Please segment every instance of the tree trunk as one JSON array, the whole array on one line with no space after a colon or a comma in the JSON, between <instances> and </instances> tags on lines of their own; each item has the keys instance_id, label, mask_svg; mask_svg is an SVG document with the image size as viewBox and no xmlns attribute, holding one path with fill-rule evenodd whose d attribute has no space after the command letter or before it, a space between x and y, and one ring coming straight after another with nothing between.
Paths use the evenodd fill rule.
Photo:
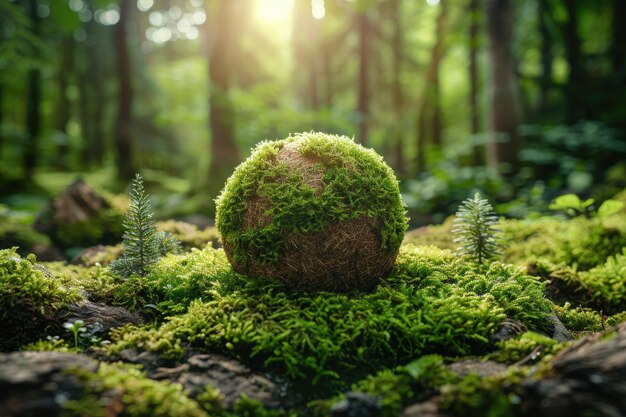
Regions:
<instances>
[{"instance_id":1,"label":"tree trunk","mask_svg":"<svg viewBox=\"0 0 626 417\"><path fill-rule=\"evenodd\" d=\"M3 81L0 81L0 161L4 153L4 93L5 89Z\"/></svg>"},{"instance_id":2,"label":"tree trunk","mask_svg":"<svg viewBox=\"0 0 626 417\"><path fill-rule=\"evenodd\" d=\"M396 172L399 177L403 177L406 173L404 149L404 98L401 81L401 74L404 60L403 49L403 32L402 21L401 0L392 0L390 4L391 9L390 11L394 29L392 35L391 44L393 56L392 69L392 95L395 124L394 159Z\"/></svg>"},{"instance_id":3,"label":"tree trunk","mask_svg":"<svg viewBox=\"0 0 626 417\"><path fill-rule=\"evenodd\" d=\"M125 180L130 180L134 174L132 148L132 115L133 93L131 79L131 66L128 48L127 33L127 24L132 5L131 0L122 0L120 6L120 18L115 30L115 44L117 52L117 74L119 83L118 102L119 107L115 127L115 143L117 155L117 160L118 178Z\"/></svg>"},{"instance_id":4,"label":"tree trunk","mask_svg":"<svg viewBox=\"0 0 626 417\"><path fill-rule=\"evenodd\" d=\"M575 0L565 0L565 5L567 13L568 19L564 29L566 55L570 69L568 81L566 88L567 110L567 114L566 118L568 123L574 123L585 116L581 98L581 94L585 92L583 74L581 65L580 40L577 27L577 17Z\"/></svg>"},{"instance_id":5,"label":"tree trunk","mask_svg":"<svg viewBox=\"0 0 626 417\"><path fill-rule=\"evenodd\" d=\"M239 154L235 143L234 130L234 111L229 97L230 77L235 68L235 63L233 59L234 49L238 47L238 33L241 29L237 23L239 18L235 2L220 2L219 7L214 25L215 37L209 60L209 74L211 82L210 104L211 158L209 173L210 182L209 186L210 192L215 197L223 185L225 180L230 174L239 161ZM245 7L243 4L238 7Z\"/></svg>"},{"instance_id":6,"label":"tree trunk","mask_svg":"<svg viewBox=\"0 0 626 417\"><path fill-rule=\"evenodd\" d=\"M295 68L294 75L295 90L297 94L299 101L306 102L309 108L316 110L319 106L318 81L318 70L317 66L319 61L318 53L319 23L312 15L310 2L306 1L299 1L294 3L293 7L292 36L292 44Z\"/></svg>"},{"instance_id":7,"label":"tree trunk","mask_svg":"<svg viewBox=\"0 0 626 417\"><path fill-rule=\"evenodd\" d=\"M357 106L358 122L358 127L357 140L364 145L368 144L369 100L369 81L370 47L369 19L366 10L356 12L355 23L358 34L359 73L358 76L358 102Z\"/></svg>"},{"instance_id":8,"label":"tree trunk","mask_svg":"<svg viewBox=\"0 0 626 417\"><path fill-rule=\"evenodd\" d=\"M541 40L541 68L539 101L537 107L537 114L541 115L544 111L546 107L547 99L551 83L552 69L552 59L551 48L553 41L548 26L548 0L539 0L538 9L538 15L539 29Z\"/></svg>"},{"instance_id":9,"label":"tree trunk","mask_svg":"<svg viewBox=\"0 0 626 417\"><path fill-rule=\"evenodd\" d=\"M39 67L33 67L28 72L28 86L27 105L26 120L28 133L23 154L23 163L25 179L31 180L37 163L37 149L40 133L41 111L40 113L41 95L41 73ZM29 0L29 14L32 25L32 32L34 36L40 37L40 19L37 12L38 4L37 0Z\"/></svg>"},{"instance_id":10,"label":"tree trunk","mask_svg":"<svg viewBox=\"0 0 626 417\"><path fill-rule=\"evenodd\" d=\"M447 29L448 0L442 0L439 5L440 10L437 18L436 25L435 42L431 50L431 57L425 74L424 83L424 87L420 101L417 134L417 174L421 173L425 168L426 163L425 154L428 144L438 147L442 146L442 117L440 101L440 76L439 78L440 67L445 51L445 37Z\"/></svg>"},{"instance_id":11,"label":"tree trunk","mask_svg":"<svg viewBox=\"0 0 626 417\"><path fill-rule=\"evenodd\" d=\"M74 68L74 41L72 35L66 35L62 41L62 55L61 62L58 74L58 90L59 98L55 123L55 129L63 135L62 142L59 143L57 149L58 155L56 163L58 168L63 169L67 169L68 165L69 143L67 135L67 125L70 119L70 112L71 104L70 99L67 93L70 75Z\"/></svg>"},{"instance_id":12,"label":"tree trunk","mask_svg":"<svg viewBox=\"0 0 626 417\"><path fill-rule=\"evenodd\" d=\"M468 37L469 41L469 73L470 93L469 97L470 115L470 127L473 139L480 132L480 112L478 100L479 88L478 47L479 24L480 0L470 0L469 9L469 15L470 21ZM475 144L472 149L473 166L480 166L484 164L483 150L482 146Z\"/></svg>"},{"instance_id":13,"label":"tree trunk","mask_svg":"<svg viewBox=\"0 0 626 417\"><path fill-rule=\"evenodd\" d=\"M519 122L517 96L516 92L515 67L513 58L512 47L514 20L514 0L485 0L486 14L486 23L488 39L488 48L490 64L491 91L489 102L489 129L492 136L489 145L489 166L504 168L503 173L508 174L512 173L517 164L517 155L519 148L519 137L516 132Z\"/></svg>"},{"instance_id":14,"label":"tree trunk","mask_svg":"<svg viewBox=\"0 0 626 417\"><path fill-rule=\"evenodd\" d=\"M626 21L626 3L622 0L613 0L613 8L612 15L613 19L612 24L612 36L611 57L614 71L619 74L619 75L622 80L626 74L626 42L624 41L626 38L626 25L624 24Z\"/></svg>"}]
</instances>

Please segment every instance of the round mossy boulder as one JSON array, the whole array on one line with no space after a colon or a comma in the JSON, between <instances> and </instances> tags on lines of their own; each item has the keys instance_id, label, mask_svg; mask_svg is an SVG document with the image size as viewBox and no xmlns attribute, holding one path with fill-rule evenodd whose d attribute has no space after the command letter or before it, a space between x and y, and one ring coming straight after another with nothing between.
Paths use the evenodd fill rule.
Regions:
<instances>
[{"instance_id":1,"label":"round mossy boulder","mask_svg":"<svg viewBox=\"0 0 626 417\"><path fill-rule=\"evenodd\" d=\"M372 287L392 268L407 227L407 221L397 181L392 170L376 152L357 144L350 138L327 134L310 132L295 135L283 140L260 142L248 159L236 168L217 200L216 224L227 256L236 272L258 278L276 278L289 288L301 290L349 291L355 289L366 290Z\"/></svg>"}]
</instances>

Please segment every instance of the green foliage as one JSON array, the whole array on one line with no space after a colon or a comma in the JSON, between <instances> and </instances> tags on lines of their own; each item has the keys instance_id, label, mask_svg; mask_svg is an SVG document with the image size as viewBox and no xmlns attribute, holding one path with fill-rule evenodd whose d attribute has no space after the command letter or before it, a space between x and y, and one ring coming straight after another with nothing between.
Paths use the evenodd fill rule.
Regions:
<instances>
[{"instance_id":1,"label":"green foliage","mask_svg":"<svg viewBox=\"0 0 626 417\"><path fill-rule=\"evenodd\" d=\"M23 346L20 350L27 351L51 351L68 352L72 350L65 340L59 338L59 336L47 336L46 340L41 339Z\"/></svg>"},{"instance_id":2,"label":"green foliage","mask_svg":"<svg viewBox=\"0 0 626 417\"><path fill-rule=\"evenodd\" d=\"M410 246L402 249L393 273L383 281L373 293L336 294L323 292L303 293L284 292L280 284L248 279L233 272L222 250L208 248L182 256L169 255L158 263L143 281L142 303L154 303L161 311L181 313L152 328L124 328L114 332L110 354L132 346L160 352L169 357L178 357L187 348L220 353L235 357L254 367L259 366L285 376L297 383L322 387L337 387L382 368L396 365L418 356L430 353L459 356L485 353L490 347L489 337L506 316L518 318L531 328L545 328L551 304L543 297L543 285L535 278L527 276L512 267L494 263L488 267L466 262L449 252L431 248L415 248ZM121 290L130 298L129 291Z\"/></svg>"},{"instance_id":3,"label":"green foliage","mask_svg":"<svg viewBox=\"0 0 626 417\"><path fill-rule=\"evenodd\" d=\"M83 333L87 331L87 329L84 325L84 320L77 320L73 322L67 322L63 324L64 328L73 335L74 341L74 347L78 349L78 340L79 334Z\"/></svg>"},{"instance_id":4,"label":"green foliage","mask_svg":"<svg viewBox=\"0 0 626 417\"><path fill-rule=\"evenodd\" d=\"M131 182L129 211L124 222L124 253L121 258L112 262L110 266L112 271L121 276L126 277L133 275L144 277L147 273L150 266L155 263L166 250L172 246L172 238L164 233L158 236L149 196L145 193L141 176L137 173L135 179Z\"/></svg>"},{"instance_id":5,"label":"green foliage","mask_svg":"<svg viewBox=\"0 0 626 417\"><path fill-rule=\"evenodd\" d=\"M53 275L44 273L44 270L36 266L34 257L30 256L25 259L21 258L14 249L0 250L0 320L8 320L19 309L28 308L43 315L49 315L60 308L70 303L81 299L77 289L64 287Z\"/></svg>"},{"instance_id":6,"label":"green foliage","mask_svg":"<svg viewBox=\"0 0 626 417\"><path fill-rule=\"evenodd\" d=\"M603 309L603 311L610 314L626 310L626 269L626 248L623 253L608 258L606 262L588 271L579 272L578 276L581 287L587 290L591 295L590 303Z\"/></svg>"},{"instance_id":7,"label":"green foliage","mask_svg":"<svg viewBox=\"0 0 626 417\"><path fill-rule=\"evenodd\" d=\"M356 392L364 392L381 399L382 417L398 416L404 407L410 404L424 400L435 394L441 386L457 379L455 374L446 369L442 357L438 355L425 355L403 366L399 366L394 369L385 369L367 377L353 384L350 390ZM345 398L344 393L329 399L312 401L309 405L316 415L325 416L329 414L332 405Z\"/></svg>"},{"instance_id":8,"label":"green foliage","mask_svg":"<svg viewBox=\"0 0 626 417\"><path fill-rule=\"evenodd\" d=\"M557 341L544 335L533 332L525 332L523 334L511 339L497 343L498 350L486 357L497 362L514 363L519 361L534 353L529 363L536 363L539 359L555 353L559 346Z\"/></svg>"},{"instance_id":9,"label":"green foliage","mask_svg":"<svg viewBox=\"0 0 626 417\"><path fill-rule=\"evenodd\" d=\"M616 200L605 200L600 206L597 211L593 210L594 199L592 198L582 201L574 194L568 194L557 197L555 201L548 207L552 210L558 210L566 212L569 216L574 217L580 215L584 215L587 217L594 215L598 217L608 217L623 210L626 205L624 202Z\"/></svg>"},{"instance_id":10,"label":"green foliage","mask_svg":"<svg viewBox=\"0 0 626 417\"><path fill-rule=\"evenodd\" d=\"M182 389L181 385L163 381L155 381L147 378L143 372L132 366L115 363L110 364L100 363L98 370L93 373L82 370L71 371L77 378L85 384L84 391L81 399L68 401L63 404L64 412L66 416L86 416L103 417L107 416L113 400L121 410L115 412L117 416L132 417L207 417L208 415L196 402L190 399ZM113 398L105 393L112 391L121 393Z\"/></svg>"},{"instance_id":11,"label":"green foliage","mask_svg":"<svg viewBox=\"0 0 626 417\"><path fill-rule=\"evenodd\" d=\"M453 223L452 231L455 236L454 242L459 244L459 253L476 260L480 263L495 257L498 253L499 243L496 236L501 231L494 227L498 222L498 218L493 211L492 207L486 199L482 199L477 192L472 199L468 199L463 202L456 213L456 217Z\"/></svg>"},{"instance_id":12,"label":"green foliage","mask_svg":"<svg viewBox=\"0 0 626 417\"><path fill-rule=\"evenodd\" d=\"M196 248L200 249L204 248L207 244L212 243L215 247L219 242L219 236L216 227L208 227L200 231L195 225L180 221L170 220L157 222L157 230L170 233L174 238L180 242L183 250L189 250L192 248Z\"/></svg>"},{"instance_id":13,"label":"green foliage","mask_svg":"<svg viewBox=\"0 0 626 417\"><path fill-rule=\"evenodd\" d=\"M382 223L381 234L382 248L389 253L397 252L407 226L404 207L398 191L398 185L393 172L376 152L365 148L346 137L311 132L298 134L280 141L262 142L255 148L251 156L234 171L217 201L216 223L223 240L229 242L234 248L235 262L246 265L248 253L264 262L273 263L279 258L284 241L283 235L293 233L309 233L323 230L327 225L354 219L363 216L380 219ZM323 170L323 190L319 193L311 186L304 183L300 172L290 172L285 162L275 163L275 157L284 146L295 141L302 141L298 149L305 157L320 161L319 169ZM247 229L243 229L243 218L248 208L248 201L256 196L269 199L271 208L264 215L272 220L265 226Z\"/></svg>"},{"instance_id":14,"label":"green foliage","mask_svg":"<svg viewBox=\"0 0 626 417\"><path fill-rule=\"evenodd\" d=\"M573 308L571 303L567 302L562 306L555 306L555 313L568 330L575 332L596 332L602 330L602 319L600 313L591 309L581 307Z\"/></svg>"}]
</instances>

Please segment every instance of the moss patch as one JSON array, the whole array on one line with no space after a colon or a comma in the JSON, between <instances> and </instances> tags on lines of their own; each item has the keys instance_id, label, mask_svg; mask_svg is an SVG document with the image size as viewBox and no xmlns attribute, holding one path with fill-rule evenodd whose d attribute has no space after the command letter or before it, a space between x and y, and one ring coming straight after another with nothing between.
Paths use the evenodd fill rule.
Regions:
<instances>
[{"instance_id":1,"label":"moss patch","mask_svg":"<svg viewBox=\"0 0 626 417\"><path fill-rule=\"evenodd\" d=\"M146 284L157 298L148 301L169 303L169 308L181 311L190 306L184 314L168 318L166 322L153 328L124 328L113 334L114 344L108 349L111 354L129 347L158 351L174 359L189 348L231 355L255 368L264 368L283 375L293 381L319 386L338 387L385 367L394 366L424 354L433 353L454 356L486 353L492 347L489 337L507 315L521 320L531 328L547 327L546 317L551 305L543 296L541 283L510 266L497 263L480 267L457 258L452 253L434 248L417 248L409 246L401 250L395 270L371 293L334 294L325 292L299 293L285 292L280 284L248 279L233 272L222 250L207 249L182 256L168 256L158 264Z\"/></svg>"},{"instance_id":2,"label":"moss patch","mask_svg":"<svg viewBox=\"0 0 626 417\"><path fill-rule=\"evenodd\" d=\"M335 281L347 279L351 271L327 265L335 257L341 257L339 251L349 249L357 252L347 257L357 259L359 245L366 247L370 240L379 252L376 256L367 253L366 259L390 257L392 263L401 244L406 226L405 210L400 197L397 181L392 171L375 152L356 144L348 138L318 133L303 133L283 140L259 144L248 159L237 168L217 200L216 224L235 269L247 275L283 278L294 287L315 288L315 284L308 285L305 278L318 272L330 269ZM317 232L323 239L333 239L335 229L344 224L349 226L336 235L349 236L353 228L357 233L352 240L321 256L312 254L320 245L314 237ZM389 267L382 263L378 271L359 271L363 275L384 274ZM315 241L310 248L289 239L306 240L310 237ZM294 261L289 259L291 245L295 247ZM307 254L314 258L309 268ZM349 263L339 262L345 268L353 267ZM316 288L330 288L331 282ZM368 230L374 230L376 235L369 237ZM358 226L365 222L362 234ZM343 290L351 289L351 285L344 285Z\"/></svg>"}]
</instances>

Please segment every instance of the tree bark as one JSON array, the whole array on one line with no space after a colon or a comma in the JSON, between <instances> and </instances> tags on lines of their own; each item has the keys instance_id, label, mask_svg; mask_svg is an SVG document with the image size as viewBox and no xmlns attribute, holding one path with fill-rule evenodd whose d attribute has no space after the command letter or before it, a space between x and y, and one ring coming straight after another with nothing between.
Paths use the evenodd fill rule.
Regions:
<instances>
[{"instance_id":1,"label":"tree bark","mask_svg":"<svg viewBox=\"0 0 626 417\"><path fill-rule=\"evenodd\" d=\"M74 67L74 41L72 35L65 35L62 41L62 55L61 62L58 74L58 90L59 98L55 123L55 129L63 135L63 141L59 143L57 148L58 156L56 163L58 168L63 169L67 169L68 165L69 143L67 135L67 125L70 119L70 112L71 104L70 99L67 93L69 83L69 79Z\"/></svg>"},{"instance_id":2,"label":"tree bark","mask_svg":"<svg viewBox=\"0 0 626 417\"><path fill-rule=\"evenodd\" d=\"M490 64L491 92L489 102L489 130L492 136L489 145L488 161L490 166L504 168L503 174L512 174L517 164L517 154L520 147L518 135L516 131L519 123L518 107L516 87L516 75L512 49L512 45L514 21L514 0L485 0L486 14L486 23L488 39L488 48Z\"/></svg>"},{"instance_id":3,"label":"tree bark","mask_svg":"<svg viewBox=\"0 0 626 417\"><path fill-rule=\"evenodd\" d=\"M26 180L31 180L37 163L37 150L41 127L41 114L40 110L41 98L41 73L39 67L33 67L28 72L28 88L26 116L27 132L28 133L23 154L23 161L24 175ZM34 36L40 37L40 19L37 12L38 3L37 0L29 0L29 14L32 25L32 32Z\"/></svg>"},{"instance_id":4,"label":"tree bark","mask_svg":"<svg viewBox=\"0 0 626 417\"><path fill-rule=\"evenodd\" d=\"M210 146L211 160L209 169L210 193L215 196L222 187L225 180L239 161L239 154L235 142L234 121L234 112L229 95L231 77L235 64L233 59L234 49L238 47L238 32L241 30L238 23L237 2L220 2L214 24L215 38L209 61L209 74L211 82L210 103L210 120L211 142ZM245 7L241 3L238 7Z\"/></svg>"},{"instance_id":5,"label":"tree bark","mask_svg":"<svg viewBox=\"0 0 626 417\"><path fill-rule=\"evenodd\" d=\"M537 105L537 114L541 115L545 109L547 103L547 99L551 83L552 69L552 57L551 48L553 41L548 26L548 0L539 0L538 7L538 15L539 31L541 39L541 68L539 101Z\"/></svg>"},{"instance_id":6,"label":"tree bark","mask_svg":"<svg viewBox=\"0 0 626 417\"><path fill-rule=\"evenodd\" d=\"M128 49L127 32L127 24L132 5L131 0L122 0L120 4L120 18L115 30L115 44L117 52L117 73L119 85L118 100L118 112L115 127L115 142L117 157L117 161L118 177L123 180L130 180L134 174L132 147L132 115L133 93L131 78L131 63Z\"/></svg>"},{"instance_id":7,"label":"tree bark","mask_svg":"<svg viewBox=\"0 0 626 417\"><path fill-rule=\"evenodd\" d=\"M564 29L566 55L570 70L568 81L566 88L567 110L567 114L566 118L568 123L574 123L585 116L582 102L580 94L585 91L584 84L583 73L581 65L580 40L578 33L577 13L575 0L565 0L565 6L567 13L568 19Z\"/></svg>"},{"instance_id":8,"label":"tree bark","mask_svg":"<svg viewBox=\"0 0 626 417\"><path fill-rule=\"evenodd\" d=\"M447 29L448 0L442 0L439 5L440 10L437 18L436 25L435 42L431 50L431 57L424 78L424 87L420 101L417 131L417 174L421 173L425 168L426 163L425 154L428 144L439 148L442 144L442 117L440 101L440 67L445 51L445 37Z\"/></svg>"},{"instance_id":9,"label":"tree bark","mask_svg":"<svg viewBox=\"0 0 626 417\"><path fill-rule=\"evenodd\" d=\"M355 19L355 24L358 34L358 48L359 62L357 115L358 113L358 127L357 140L364 145L368 144L369 112L369 76L370 54L370 45L369 18L366 10L356 12Z\"/></svg>"},{"instance_id":10,"label":"tree bark","mask_svg":"<svg viewBox=\"0 0 626 417\"><path fill-rule=\"evenodd\" d=\"M473 138L480 132L480 113L478 100L479 88L478 45L479 26L480 0L470 0L468 12L470 20L468 37L469 43L469 75L470 92L469 96L470 116L470 125L471 133ZM474 145L472 149L472 154L473 166L480 166L484 163L483 150L482 146L478 145Z\"/></svg>"},{"instance_id":11,"label":"tree bark","mask_svg":"<svg viewBox=\"0 0 626 417\"><path fill-rule=\"evenodd\" d=\"M392 34L391 44L393 56L392 69L392 90L394 115L396 122L395 130L394 153L394 160L397 175L402 178L406 173L404 147L404 98L401 81L401 74L404 60L403 47L403 42L402 9L401 11L402 4L401 0L392 0L390 4L391 8L390 12L394 30Z\"/></svg>"},{"instance_id":12,"label":"tree bark","mask_svg":"<svg viewBox=\"0 0 626 417\"><path fill-rule=\"evenodd\" d=\"M306 102L309 108L316 110L319 106L318 81L318 65L319 59L318 55L319 23L312 14L310 1L299 1L294 3L293 7L292 36L292 44L295 68L294 75L294 82L299 101Z\"/></svg>"},{"instance_id":13,"label":"tree bark","mask_svg":"<svg viewBox=\"0 0 626 417\"><path fill-rule=\"evenodd\" d=\"M622 0L613 0L613 8L612 15L613 19L612 24L612 35L611 56L613 69L622 80L626 75L626 42L624 41L626 38L626 25L624 24L626 21L626 3Z\"/></svg>"}]
</instances>

